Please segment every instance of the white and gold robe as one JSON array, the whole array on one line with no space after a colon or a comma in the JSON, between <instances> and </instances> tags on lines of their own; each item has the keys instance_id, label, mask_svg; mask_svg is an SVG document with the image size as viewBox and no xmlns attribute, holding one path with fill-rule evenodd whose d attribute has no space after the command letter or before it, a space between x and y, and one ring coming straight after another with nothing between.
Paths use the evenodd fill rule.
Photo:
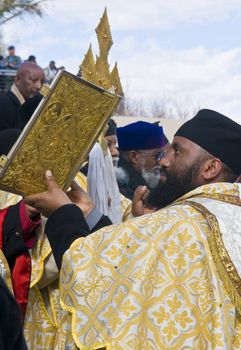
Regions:
<instances>
[{"instance_id":1,"label":"white and gold robe","mask_svg":"<svg viewBox=\"0 0 241 350\"><path fill-rule=\"evenodd\" d=\"M238 184L219 183L202 186L184 196L170 206L151 214L130 220L122 224L106 227L86 237L76 240L64 254L60 278L60 290L61 304L71 317L66 345L66 349L106 349L111 350L204 349L241 349L241 269L239 259L241 255L241 209L240 188Z\"/></svg>"}]
</instances>

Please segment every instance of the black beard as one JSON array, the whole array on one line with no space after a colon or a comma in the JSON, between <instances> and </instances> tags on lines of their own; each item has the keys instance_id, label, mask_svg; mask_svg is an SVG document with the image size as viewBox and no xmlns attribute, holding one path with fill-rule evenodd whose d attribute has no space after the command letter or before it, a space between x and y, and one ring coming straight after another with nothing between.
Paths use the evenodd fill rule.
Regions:
<instances>
[{"instance_id":1,"label":"black beard","mask_svg":"<svg viewBox=\"0 0 241 350\"><path fill-rule=\"evenodd\" d=\"M200 165L200 163L196 163L198 164L193 164L190 168L186 168L182 173L178 175L169 173L164 169L162 169L162 173L166 175L166 182L160 182L155 188L151 190L146 202L146 207L148 208L157 210L165 207L195 188L196 187L193 183L193 178L194 180L196 176Z\"/></svg>"}]
</instances>

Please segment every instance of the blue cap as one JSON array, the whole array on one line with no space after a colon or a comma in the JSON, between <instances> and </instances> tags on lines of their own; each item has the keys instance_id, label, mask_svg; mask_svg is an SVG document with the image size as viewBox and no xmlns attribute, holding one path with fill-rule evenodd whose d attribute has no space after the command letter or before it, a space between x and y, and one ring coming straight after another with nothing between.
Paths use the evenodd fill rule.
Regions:
<instances>
[{"instance_id":1,"label":"blue cap","mask_svg":"<svg viewBox=\"0 0 241 350\"><path fill-rule=\"evenodd\" d=\"M126 126L117 128L118 147L120 151L137 150L151 149L163 147L166 143L165 140L162 127L148 122L139 121L134 123L133 123Z\"/></svg>"}]
</instances>

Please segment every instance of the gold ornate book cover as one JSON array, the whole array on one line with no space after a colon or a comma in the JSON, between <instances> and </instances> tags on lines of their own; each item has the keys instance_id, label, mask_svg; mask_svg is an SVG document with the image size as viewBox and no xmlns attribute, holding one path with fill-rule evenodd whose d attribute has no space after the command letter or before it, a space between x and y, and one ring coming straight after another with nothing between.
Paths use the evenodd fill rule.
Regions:
<instances>
[{"instance_id":1,"label":"gold ornate book cover","mask_svg":"<svg viewBox=\"0 0 241 350\"><path fill-rule=\"evenodd\" d=\"M59 186L66 191L83 163L86 159L92 147L101 133L113 111L119 102L120 97L109 92L65 71L59 71L52 84L47 96L42 100L17 141L7 156L7 158L2 157L0 176L0 189L21 195L34 194L46 190L44 175L46 170L50 169L53 173Z\"/></svg>"}]
</instances>

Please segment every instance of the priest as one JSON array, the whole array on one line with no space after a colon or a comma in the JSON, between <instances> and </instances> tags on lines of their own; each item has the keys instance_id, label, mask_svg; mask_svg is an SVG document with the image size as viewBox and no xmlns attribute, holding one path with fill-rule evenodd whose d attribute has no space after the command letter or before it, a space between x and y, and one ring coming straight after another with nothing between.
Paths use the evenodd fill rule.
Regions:
<instances>
[{"instance_id":1,"label":"priest","mask_svg":"<svg viewBox=\"0 0 241 350\"><path fill-rule=\"evenodd\" d=\"M160 161L166 177L161 189L161 195L156 195L156 207L161 208L153 213L130 220L120 225L109 226L90 234L77 200L75 205L57 186L50 171L46 173L48 191L40 194L26 197L25 202L49 216L46 229L60 273L61 303L70 316L68 342L75 345L75 349L168 349L241 349L241 267L240 263L241 211L241 187L236 181L241 172L240 152L241 148L241 126L225 116L212 110L204 109L178 130L168 151Z\"/></svg>"}]
</instances>

